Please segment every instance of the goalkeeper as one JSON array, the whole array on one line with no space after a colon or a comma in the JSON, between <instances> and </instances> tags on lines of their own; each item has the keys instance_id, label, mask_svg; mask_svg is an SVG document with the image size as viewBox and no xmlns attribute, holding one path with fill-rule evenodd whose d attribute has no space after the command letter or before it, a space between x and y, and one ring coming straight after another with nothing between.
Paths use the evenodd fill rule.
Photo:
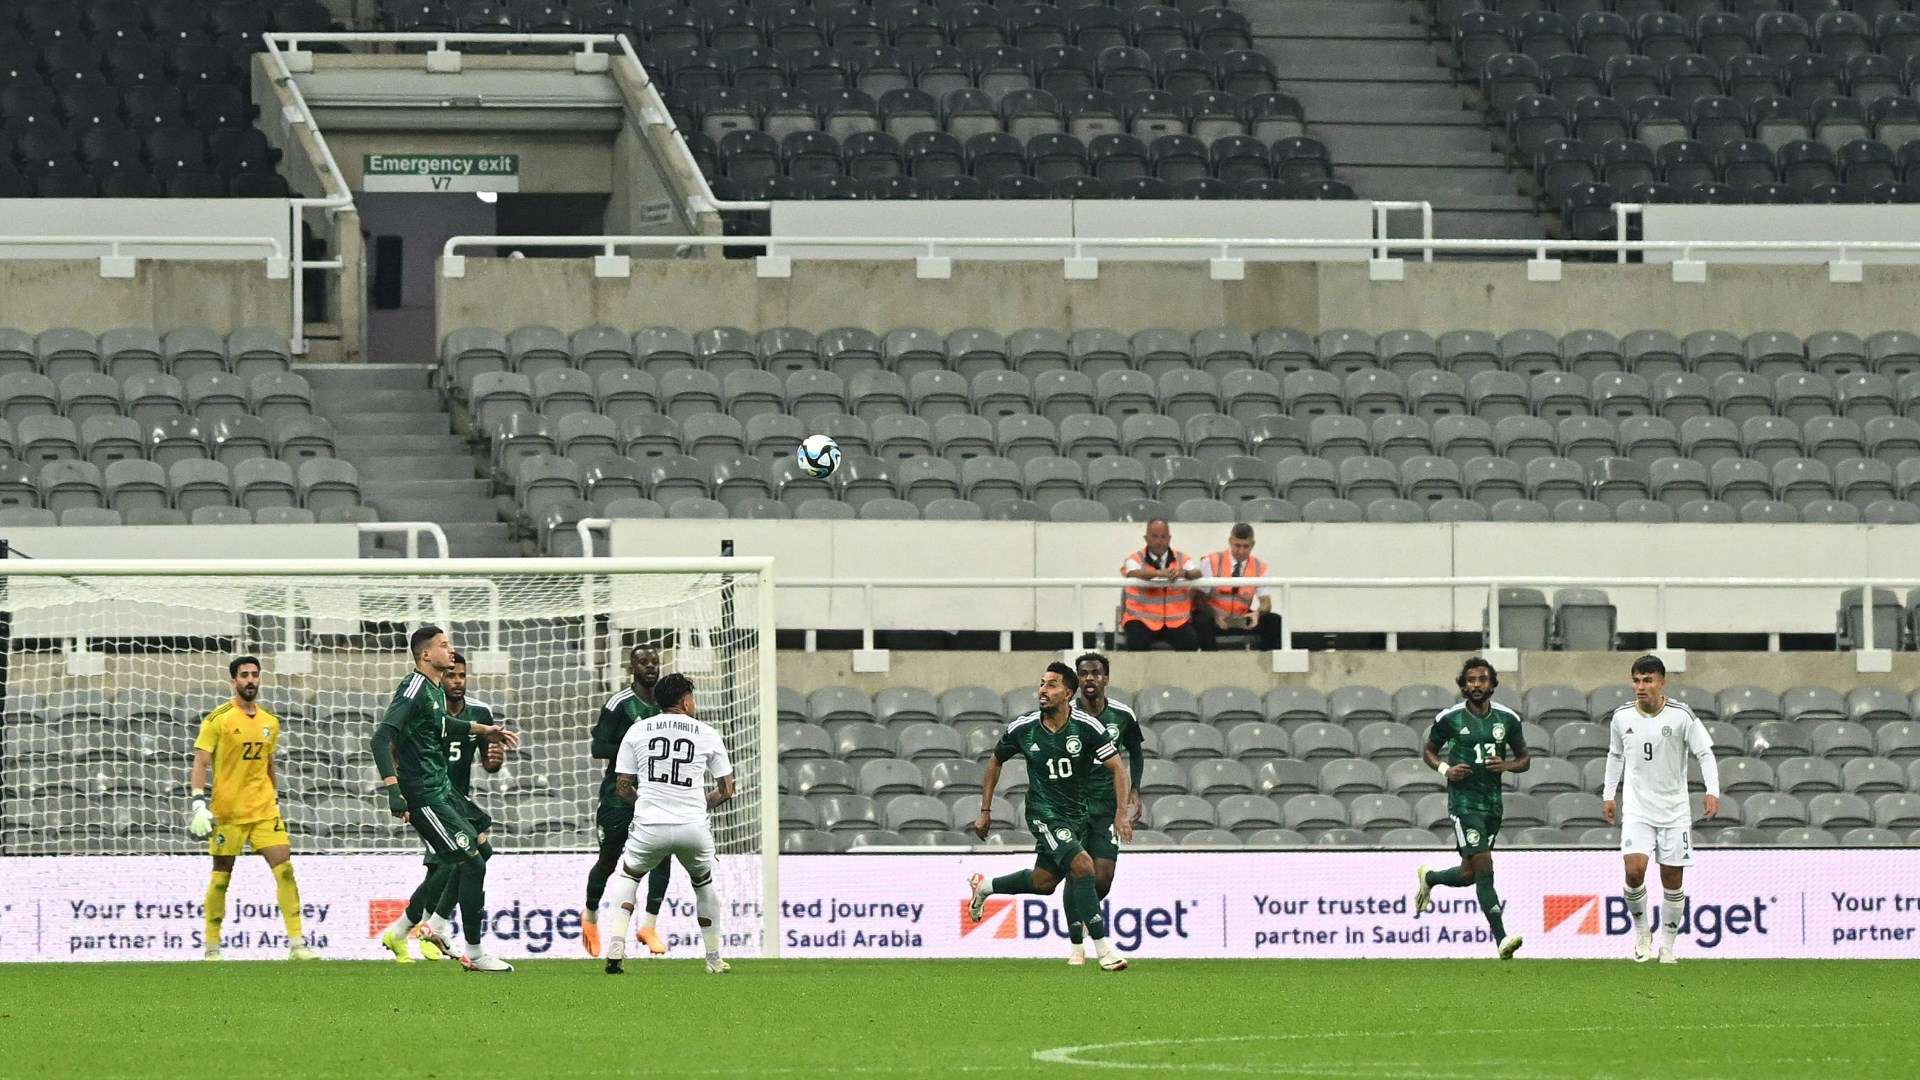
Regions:
<instances>
[{"instance_id":1,"label":"goalkeeper","mask_svg":"<svg viewBox=\"0 0 1920 1080\"><path fill-rule=\"evenodd\" d=\"M205 896L203 958L221 960L221 934L228 890L236 858L250 846L267 862L276 883L276 893L289 941L289 959L302 960L316 958L303 939L301 903L291 863L289 836L277 804L277 776L272 762L281 730L278 718L258 702L262 666L255 656L237 656L229 662L232 697L205 717L196 738L190 776L189 833L196 839L208 839L213 868ZM207 787L209 770L214 778L211 799Z\"/></svg>"}]
</instances>

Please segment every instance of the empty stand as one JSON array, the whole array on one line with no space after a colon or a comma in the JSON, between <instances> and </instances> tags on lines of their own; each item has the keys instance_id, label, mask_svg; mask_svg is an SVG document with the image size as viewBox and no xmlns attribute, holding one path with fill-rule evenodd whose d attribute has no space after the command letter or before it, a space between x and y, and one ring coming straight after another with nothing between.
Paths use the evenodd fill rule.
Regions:
<instances>
[{"instance_id":1,"label":"empty stand","mask_svg":"<svg viewBox=\"0 0 1920 1080\"><path fill-rule=\"evenodd\" d=\"M456 330L442 343L441 378L450 398L488 441L496 490L515 493L517 529L564 545L583 512L641 498L667 516L851 516L1098 521L1170 514L1188 521L1665 521L1902 522L1920 515L1920 339L1903 332L1812 335L1577 331L1561 336L1521 328L1505 334L1266 330L1020 332L834 329L526 328L514 331ZM81 378L57 387L22 360L6 412L15 425L40 412L106 410L109 388ZM237 409L237 385L210 374L186 390L155 374L124 389L128 413L171 413L182 394L210 409ZM1540 615L1540 634L1602 648L1614 630L1573 600ZM805 477L789 457L807 431L832 434L847 458L831 482ZM64 435L37 424L14 443L25 453L59 455ZM299 394L272 395L250 405L299 410ZM412 383L401 399L427 411L435 396ZM449 458L445 482L479 482ZM527 457L559 458L524 474Z\"/></svg>"}]
</instances>

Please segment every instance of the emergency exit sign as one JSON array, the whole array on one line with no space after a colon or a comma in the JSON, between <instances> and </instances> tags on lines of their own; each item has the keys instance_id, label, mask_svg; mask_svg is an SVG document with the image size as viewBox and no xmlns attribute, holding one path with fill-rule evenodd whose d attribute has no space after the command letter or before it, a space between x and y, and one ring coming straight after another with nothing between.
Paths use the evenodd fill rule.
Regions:
<instances>
[{"instance_id":1,"label":"emergency exit sign","mask_svg":"<svg viewBox=\"0 0 1920 1080\"><path fill-rule=\"evenodd\" d=\"M363 156L363 190L377 192L519 192L519 154L382 154L370 153Z\"/></svg>"}]
</instances>

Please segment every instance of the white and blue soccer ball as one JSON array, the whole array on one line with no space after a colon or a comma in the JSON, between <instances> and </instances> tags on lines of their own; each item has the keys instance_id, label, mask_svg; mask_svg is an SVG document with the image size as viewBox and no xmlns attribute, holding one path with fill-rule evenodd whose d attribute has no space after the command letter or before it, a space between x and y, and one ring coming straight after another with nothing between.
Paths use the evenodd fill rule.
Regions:
<instances>
[{"instance_id":1,"label":"white and blue soccer ball","mask_svg":"<svg viewBox=\"0 0 1920 1080\"><path fill-rule=\"evenodd\" d=\"M811 476L818 479L824 479L832 475L841 461L841 452L836 442L825 434L815 434L806 438L797 448L796 457L801 468Z\"/></svg>"}]
</instances>

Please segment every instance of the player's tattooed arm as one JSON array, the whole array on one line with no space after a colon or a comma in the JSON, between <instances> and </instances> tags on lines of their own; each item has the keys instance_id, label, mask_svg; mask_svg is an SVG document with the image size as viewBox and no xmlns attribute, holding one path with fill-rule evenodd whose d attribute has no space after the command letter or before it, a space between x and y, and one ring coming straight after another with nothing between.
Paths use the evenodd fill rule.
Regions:
<instances>
[{"instance_id":1,"label":"player's tattooed arm","mask_svg":"<svg viewBox=\"0 0 1920 1080\"><path fill-rule=\"evenodd\" d=\"M735 793L734 778L730 775L720 779L714 789L707 794L707 805L710 811L723 805L731 799Z\"/></svg>"},{"instance_id":2,"label":"player's tattooed arm","mask_svg":"<svg viewBox=\"0 0 1920 1080\"><path fill-rule=\"evenodd\" d=\"M637 774L619 773L616 780L616 793L621 800L629 804L637 802Z\"/></svg>"}]
</instances>

